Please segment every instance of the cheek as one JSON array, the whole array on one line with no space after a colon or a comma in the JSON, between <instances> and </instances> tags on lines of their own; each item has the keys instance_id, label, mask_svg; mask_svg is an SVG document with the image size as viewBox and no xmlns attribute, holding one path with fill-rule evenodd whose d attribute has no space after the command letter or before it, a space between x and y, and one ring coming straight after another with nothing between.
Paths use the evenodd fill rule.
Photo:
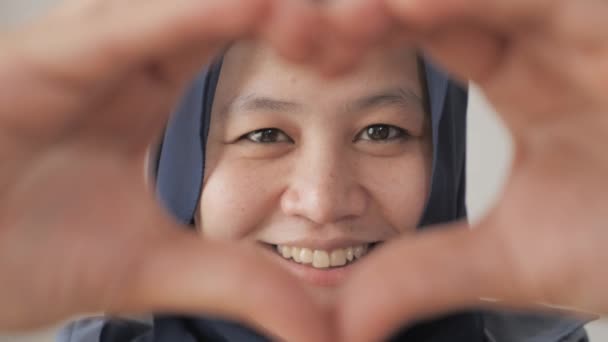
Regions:
<instances>
[{"instance_id":1,"label":"cheek","mask_svg":"<svg viewBox=\"0 0 608 342\"><path fill-rule=\"evenodd\" d=\"M380 167L366 169L367 186L377 207L384 217L397 232L410 232L415 231L423 213L430 190L430 165L424 156L408 156L382 162Z\"/></svg>"},{"instance_id":2,"label":"cheek","mask_svg":"<svg viewBox=\"0 0 608 342\"><path fill-rule=\"evenodd\" d=\"M218 164L206 178L199 206L199 229L206 238L230 240L244 239L254 235L266 217L270 216L277 206L278 193L280 189L276 175L267 167L260 167L250 163L239 161L227 161Z\"/></svg>"}]
</instances>

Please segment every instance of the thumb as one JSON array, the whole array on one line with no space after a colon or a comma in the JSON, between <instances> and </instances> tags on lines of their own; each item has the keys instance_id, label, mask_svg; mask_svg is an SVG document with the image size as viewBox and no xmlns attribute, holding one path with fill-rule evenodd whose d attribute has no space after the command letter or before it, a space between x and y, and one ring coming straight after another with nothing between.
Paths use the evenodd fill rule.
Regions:
<instances>
[{"instance_id":1,"label":"thumb","mask_svg":"<svg viewBox=\"0 0 608 342\"><path fill-rule=\"evenodd\" d=\"M312 302L300 284L289 275L261 257L255 247L234 243L208 242L176 229L175 232L164 234L156 239L156 243L150 244L143 254L135 256L132 260L126 260L124 264L129 266L111 289L106 289L104 308L114 313L132 313L155 312L216 316L247 323L281 340L298 341L329 341L329 322Z\"/></svg>"},{"instance_id":2,"label":"thumb","mask_svg":"<svg viewBox=\"0 0 608 342\"><path fill-rule=\"evenodd\" d=\"M380 340L406 323L438 314L455 310L481 306L480 297L505 298L511 307L529 303L528 298L517 283L517 273L510 261L508 250L491 234L491 229L470 230L465 222L446 225L411 236L406 236L381 247L360 265L360 269L355 273L344 292L340 307L338 328L342 338L349 341L363 341ZM361 292L374 295L361 296Z\"/></svg>"}]
</instances>

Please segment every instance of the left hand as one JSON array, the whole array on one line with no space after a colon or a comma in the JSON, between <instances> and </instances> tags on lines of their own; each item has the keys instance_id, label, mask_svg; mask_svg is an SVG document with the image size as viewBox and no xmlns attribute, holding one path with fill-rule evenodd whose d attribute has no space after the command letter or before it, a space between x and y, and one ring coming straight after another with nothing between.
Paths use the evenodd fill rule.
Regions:
<instances>
[{"instance_id":1,"label":"left hand","mask_svg":"<svg viewBox=\"0 0 608 342\"><path fill-rule=\"evenodd\" d=\"M354 275L346 290L339 316L341 334L349 341L377 340L405 322L444 312L491 304L479 302L480 296L503 299L493 305L539 310L539 302L575 308L584 312L608 313L608 274L604 271L608 258L607 242L608 164L608 51L608 2L596 0L392 0L352 0L337 3L333 13L337 23L368 22L353 29L342 23L341 31L350 38L351 56L388 37L406 39L419 45L433 58L459 78L476 80L497 109L513 136L515 147L514 162L502 196L485 217L471 229L464 223L448 224L445 228L403 238L388 244L364 262L362 271ZM381 17L388 25L379 25Z\"/></svg>"},{"instance_id":2,"label":"left hand","mask_svg":"<svg viewBox=\"0 0 608 342\"><path fill-rule=\"evenodd\" d=\"M318 12L300 0L155 0L149 1L65 0L59 7L35 23L0 37L0 132L0 330L31 329L79 315L94 312L125 314L149 312L182 312L224 317L246 322L278 338L291 341L331 341L331 330L323 309L314 303L299 282L251 248L202 239L178 223L163 210L146 180L144 166L148 147L159 139L169 114L192 77L216 56L220 49L234 40L254 38L266 41L292 59L306 59L306 47L315 42L311 27L316 27Z\"/></svg>"}]
</instances>

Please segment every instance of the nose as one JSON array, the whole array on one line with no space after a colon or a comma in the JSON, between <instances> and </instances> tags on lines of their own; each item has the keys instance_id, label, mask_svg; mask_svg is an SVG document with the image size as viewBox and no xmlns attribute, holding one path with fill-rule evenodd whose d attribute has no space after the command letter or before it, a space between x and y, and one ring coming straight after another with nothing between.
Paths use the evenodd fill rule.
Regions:
<instances>
[{"instance_id":1,"label":"nose","mask_svg":"<svg viewBox=\"0 0 608 342\"><path fill-rule=\"evenodd\" d=\"M356 174L356 162L348 152L319 148L301 152L295 165L290 182L281 199L281 206L284 213L291 216L298 216L313 222L318 225L322 225L355 218L364 214L368 204L368 193L360 183Z\"/></svg>"}]
</instances>

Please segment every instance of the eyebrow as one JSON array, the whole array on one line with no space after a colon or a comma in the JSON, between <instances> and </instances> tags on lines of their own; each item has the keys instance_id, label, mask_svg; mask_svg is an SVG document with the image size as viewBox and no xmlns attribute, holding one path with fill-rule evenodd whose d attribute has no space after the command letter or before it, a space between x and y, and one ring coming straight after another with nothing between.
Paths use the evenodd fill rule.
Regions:
<instances>
[{"instance_id":1,"label":"eyebrow","mask_svg":"<svg viewBox=\"0 0 608 342\"><path fill-rule=\"evenodd\" d=\"M303 106L297 103L288 101L275 99L264 96L258 96L255 94L251 94L243 97L238 97L226 106L226 112L230 112L234 109L249 111L256 111L260 112L269 111L292 113L299 112Z\"/></svg>"},{"instance_id":2,"label":"eyebrow","mask_svg":"<svg viewBox=\"0 0 608 342\"><path fill-rule=\"evenodd\" d=\"M346 104L343 111L347 113L368 111L385 107L398 106L409 111L413 111L422 114L425 112L425 108L423 98L410 89L400 87L382 91L370 96L366 96ZM302 104L285 100L276 99L265 96L259 96L255 94L248 95L236 98L227 105L224 112L230 112L235 109L239 110L263 112L299 113L303 111L304 107Z\"/></svg>"},{"instance_id":3,"label":"eyebrow","mask_svg":"<svg viewBox=\"0 0 608 342\"><path fill-rule=\"evenodd\" d=\"M346 109L347 112L360 112L367 111L384 107L398 106L409 111L417 112L423 114L425 109L423 98L410 89L399 87L401 88L394 88L369 96L359 99L352 103L347 104Z\"/></svg>"}]
</instances>

